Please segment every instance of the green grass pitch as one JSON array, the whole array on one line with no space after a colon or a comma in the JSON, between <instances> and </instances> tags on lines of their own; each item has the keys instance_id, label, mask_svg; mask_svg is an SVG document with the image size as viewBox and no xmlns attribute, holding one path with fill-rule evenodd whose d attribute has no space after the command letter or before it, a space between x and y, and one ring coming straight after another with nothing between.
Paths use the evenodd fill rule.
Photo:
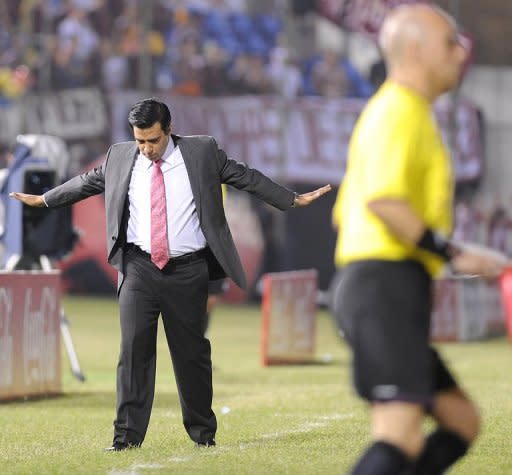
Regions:
<instances>
[{"instance_id":1,"label":"green grass pitch","mask_svg":"<svg viewBox=\"0 0 512 475\"><path fill-rule=\"evenodd\" d=\"M214 406L218 419L217 448L196 449L183 430L177 394L164 335L160 327L156 395L150 424L144 445L141 449L117 453L105 453L101 450L111 444L115 402L115 370L119 346L117 307L115 300L68 297L63 302L72 325L71 329L78 355L87 380L83 385L72 378L66 354L62 351L63 395L57 398L0 404L0 474L105 474L112 475L145 474L308 474L341 474L347 472L368 441L368 420L364 404L355 397L350 386L349 353L346 346L338 338L328 315L319 311L317 324L316 355L319 364L263 368L260 364L261 315L258 307L220 306L214 313L209 334L213 347L214 379ZM460 380L481 407L483 422L483 433L466 458L449 473L464 475L497 475L512 474L512 347L504 337L476 343L444 344L439 346Z\"/></svg>"}]
</instances>

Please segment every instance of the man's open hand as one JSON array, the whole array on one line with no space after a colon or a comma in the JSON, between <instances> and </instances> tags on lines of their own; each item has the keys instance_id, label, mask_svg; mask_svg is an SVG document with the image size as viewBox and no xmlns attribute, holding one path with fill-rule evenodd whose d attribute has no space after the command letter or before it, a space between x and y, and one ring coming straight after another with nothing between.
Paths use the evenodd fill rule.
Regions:
<instances>
[{"instance_id":1,"label":"man's open hand","mask_svg":"<svg viewBox=\"0 0 512 475\"><path fill-rule=\"evenodd\" d=\"M505 255L490 248L473 243L462 243L458 244L461 251L451 262L451 266L456 272L471 275L477 275L489 279L493 279L499 276L505 269L511 265L510 259Z\"/></svg>"},{"instance_id":2,"label":"man's open hand","mask_svg":"<svg viewBox=\"0 0 512 475\"><path fill-rule=\"evenodd\" d=\"M310 192L298 195L295 197L294 206L299 207L307 206L320 197L332 189L330 184L329 184Z\"/></svg>"},{"instance_id":3,"label":"man's open hand","mask_svg":"<svg viewBox=\"0 0 512 475\"><path fill-rule=\"evenodd\" d=\"M35 195L16 192L12 192L8 194L12 198L16 199L29 206L34 207L45 207L45 202L42 195Z\"/></svg>"}]
</instances>

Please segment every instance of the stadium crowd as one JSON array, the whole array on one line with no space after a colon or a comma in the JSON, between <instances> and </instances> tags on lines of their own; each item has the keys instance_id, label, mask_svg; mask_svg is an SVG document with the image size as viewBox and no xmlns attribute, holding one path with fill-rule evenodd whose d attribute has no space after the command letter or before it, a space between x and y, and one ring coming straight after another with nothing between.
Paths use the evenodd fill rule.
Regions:
<instances>
[{"instance_id":1,"label":"stadium crowd","mask_svg":"<svg viewBox=\"0 0 512 475\"><path fill-rule=\"evenodd\" d=\"M312 57L302 58L286 44L283 21L281 15L268 13L251 14L243 10L243 1L178 2L167 0L155 0L151 9L144 2L129 0L5 0L0 7L0 98L4 103L34 91L45 91L90 86L97 86L108 92L132 88L141 88L141 77L145 77L144 86L153 90L191 96L217 96L251 94L280 94L284 96L315 95L334 97L369 97L373 91L370 82L360 74L347 58L332 50L320 51Z\"/></svg>"}]
</instances>

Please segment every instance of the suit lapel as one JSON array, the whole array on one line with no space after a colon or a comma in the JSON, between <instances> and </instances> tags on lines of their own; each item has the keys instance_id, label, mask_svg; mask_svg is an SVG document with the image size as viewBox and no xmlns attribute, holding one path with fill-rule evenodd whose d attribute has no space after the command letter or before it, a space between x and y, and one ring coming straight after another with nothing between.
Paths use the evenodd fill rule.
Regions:
<instances>
[{"instance_id":1,"label":"suit lapel","mask_svg":"<svg viewBox=\"0 0 512 475\"><path fill-rule=\"evenodd\" d=\"M118 185L115 189L115 194L113 202L117 204L117 227L119 227L127 201L128 189L132 170L138 151L136 144L134 144L128 148L126 155L122 154L120 157L120 164L118 168L119 172L118 179Z\"/></svg>"},{"instance_id":2,"label":"suit lapel","mask_svg":"<svg viewBox=\"0 0 512 475\"><path fill-rule=\"evenodd\" d=\"M196 210L200 221L201 221L201 184L199 178L199 170L198 155L195 151L194 141L187 137L183 137L175 135L172 135L175 145L179 147L187 170L192 192L196 206Z\"/></svg>"}]
</instances>

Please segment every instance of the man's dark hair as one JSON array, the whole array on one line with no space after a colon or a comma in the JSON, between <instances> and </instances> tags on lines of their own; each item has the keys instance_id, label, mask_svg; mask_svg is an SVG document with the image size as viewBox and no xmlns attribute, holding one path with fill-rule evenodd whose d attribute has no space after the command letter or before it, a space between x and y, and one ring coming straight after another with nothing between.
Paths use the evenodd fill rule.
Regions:
<instances>
[{"instance_id":1,"label":"man's dark hair","mask_svg":"<svg viewBox=\"0 0 512 475\"><path fill-rule=\"evenodd\" d=\"M146 129L152 127L155 123L159 122L164 133L169 133L171 121L171 115L168 106L164 103L153 98L149 98L140 101L134 104L131 109L128 116L128 121L131 128L136 127L142 129Z\"/></svg>"}]
</instances>

